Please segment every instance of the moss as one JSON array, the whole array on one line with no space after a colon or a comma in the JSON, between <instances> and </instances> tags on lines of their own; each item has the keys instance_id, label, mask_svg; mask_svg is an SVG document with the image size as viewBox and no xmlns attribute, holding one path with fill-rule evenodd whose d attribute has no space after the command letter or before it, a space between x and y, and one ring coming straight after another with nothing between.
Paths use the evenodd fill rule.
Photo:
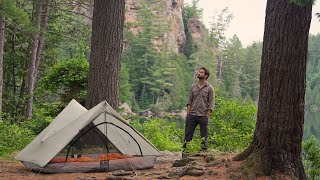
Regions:
<instances>
[{"instance_id":1,"label":"moss","mask_svg":"<svg viewBox=\"0 0 320 180\"><path fill-rule=\"evenodd\" d=\"M264 176L271 176L271 179L279 180L288 178L293 179L298 179L298 178L294 176L293 172L289 168L287 171L281 172L272 170L271 165L271 160L267 155L264 150L259 149L261 150L254 150L248 157L245 161L240 170L242 174L247 178L244 179L257 179L257 177Z\"/></svg>"},{"instance_id":2,"label":"moss","mask_svg":"<svg viewBox=\"0 0 320 180\"><path fill-rule=\"evenodd\" d=\"M242 166L241 171L248 179L256 178L257 176L261 176L270 175L271 173L270 163L271 163L270 159L268 159L263 150L256 150L247 158Z\"/></svg>"}]
</instances>

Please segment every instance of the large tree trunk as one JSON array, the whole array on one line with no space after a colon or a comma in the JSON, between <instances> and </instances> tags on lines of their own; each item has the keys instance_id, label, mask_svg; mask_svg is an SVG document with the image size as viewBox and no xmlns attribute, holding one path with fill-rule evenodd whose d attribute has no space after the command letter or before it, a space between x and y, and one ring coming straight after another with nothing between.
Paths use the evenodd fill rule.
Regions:
<instances>
[{"instance_id":1,"label":"large tree trunk","mask_svg":"<svg viewBox=\"0 0 320 180\"><path fill-rule=\"evenodd\" d=\"M125 15L125 0L94 0L94 7L92 27L91 49L90 62L88 88L88 96L86 104L86 108L91 108L105 99L113 108L118 109L119 103L120 60L122 51L123 30Z\"/></svg>"},{"instance_id":2,"label":"large tree trunk","mask_svg":"<svg viewBox=\"0 0 320 180\"><path fill-rule=\"evenodd\" d=\"M42 0L38 0L37 5L36 17L35 24L35 30L34 34L32 38L31 54L31 58L29 63L28 80L28 90L26 108L26 118L32 118L32 111L33 99L35 84L36 78L35 74L36 70L36 62L38 47L40 31L41 24L42 4Z\"/></svg>"},{"instance_id":3,"label":"large tree trunk","mask_svg":"<svg viewBox=\"0 0 320 180\"><path fill-rule=\"evenodd\" d=\"M17 87L16 82L16 76L15 69L16 67L15 60L14 58L10 61L12 61L11 64L12 81L13 89L13 93L15 97L16 94ZM12 41L11 50L12 54L15 54L15 50L16 36L16 27L13 27L12 34Z\"/></svg>"},{"instance_id":4,"label":"large tree trunk","mask_svg":"<svg viewBox=\"0 0 320 180\"><path fill-rule=\"evenodd\" d=\"M14 107L18 107L19 102L16 101L18 95L16 94L17 92L16 74L15 69L16 71L16 62L15 58L12 58L11 61L10 66L11 74L10 72L11 79L11 83L9 83L8 82L8 86L11 84L12 88L13 95L11 98L11 102L9 103L12 103ZM16 27L13 27L11 39L12 42L11 47L11 53L13 54L17 53L15 52L16 44ZM17 110L18 109L13 108L9 108L12 109L7 112L13 118L15 118Z\"/></svg>"},{"instance_id":5,"label":"large tree trunk","mask_svg":"<svg viewBox=\"0 0 320 180\"><path fill-rule=\"evenodd\" d=\"M5 24L5 20L3 16L0 16L0 123L2 120L2 103L3 105L2 101L3 87L3 61L4 47L4 43L5 37L4 39Z\"/></svg>"},{"instance_id":6,"label":"large tree trunk","mask_svg":"<svg viewBox=\"0 0 320 180\"><path fill-rule=\"evenodd\" d=\"M40 19L38 19L39 13L40 11L40 15L41 15L42 11L42 8L38 6L41 5L42 7L42 0L39 0L38 4L36 22L36 26L39 32L35 32L34 40L32 46L32 59L29 67L29 71L28 92L28 98L26 114L26 118L31 118L32 116L33 95L36 84L36 79L38 74L41 57L41 54L43 49L45 37L44 38L45 34L48 24L49 17L51 6L51 0L47 0L46 3L45 14L43 20L41 22L41 16L40 17ZM41 23L43 21L42 28L41 30ZM38 44L33 44L36 43Z\"/></svg>"},{"instance_id":7,"label":"large tree trunk","mask_svg":"<svg viewBox=\"0 0 320 180\"><path fill-rule=\"evenodd\" d=\"M307 179L300 156L303 131L304 117L304 110L306 78L306 66L309 28L310 26L312 5L310 3L304 6L299 6L289 2L289 0L268 0L266 12L264 37L260 78L260 90L256 128L252 144L242 153L235 157L235 160L242 160L246 158L245 169L258 176L269 175L273 172L281 172L288 173L302 180Z\"/></svg>"},{"instance_id":8,"label":"large tree trunk","mask_svg":"<svg viewBox=\"0 0 320 180\"><path fill-rule=\"evenodd\" d=\"M51 6L51 0L46 0L46 7L44 19L43 18L43 23L41 31L39 38L37 52L36 58L35 71L35 77L37 77L39 69L39 68L41 57L42 52L45 40L45 34L47 29L49 18Z\"/></svg>"}]
</instances>

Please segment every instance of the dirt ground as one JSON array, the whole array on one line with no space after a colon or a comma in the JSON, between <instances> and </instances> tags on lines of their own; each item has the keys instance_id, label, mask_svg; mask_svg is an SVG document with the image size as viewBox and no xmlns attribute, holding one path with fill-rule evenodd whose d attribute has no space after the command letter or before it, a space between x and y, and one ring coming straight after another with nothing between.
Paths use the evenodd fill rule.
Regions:
<instances>
[{"instance_id":1,"label":"dirt ground","mask_svg":"<svg viewBox=\"0 0 320 180\"><path fill-rule=\"evenodd\" d=\"M230 160L235 154L230 153L226 153L214 154L214 160L209 163L207 159L203 159L208 155L202 156L198 156L194 164L201 171L203 175L197 176L187 175L189 174L183 175L179 174L175 176L171 176L173 172L178 172L177 167L172 167L173 163L177 160L181 159L178 153L174 153L166 152L164 157L157 158L157 162L153 169L131 171L132 175L122 176L114 176L113 173L115 172L95 173L76 173L54 174L38 174L30 171L23 166L21 162L10 160L0 159L0 179L7 180L21 180L19 179L28 180L61 180L59 179L68 180L102 180L106 179L113 180L111 179L117 180L126 179L124 180L135 179L140 179L144 180L149 179L179 179L184 180L213 179L217 180L234 179L244 179L237 172L237 170L240 166L242 162L232 161Z\"/></svg>"}]
</instances>

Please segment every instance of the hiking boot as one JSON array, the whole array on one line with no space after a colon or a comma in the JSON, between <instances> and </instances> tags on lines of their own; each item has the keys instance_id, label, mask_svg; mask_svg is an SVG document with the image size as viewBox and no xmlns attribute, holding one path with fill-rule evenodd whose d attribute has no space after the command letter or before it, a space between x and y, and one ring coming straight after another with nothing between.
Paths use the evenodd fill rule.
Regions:
<instances>
[{"instance_id":1,"label":"hiking boot","mask_svg":"<svg viewBox=\"0 0 320 180\"><path fill-rule=\"evenodd\" d=\"M187 142L184 142L184 143L182 147L182 159L184 159L188 158L189 154L189 153L184 151L186 151L186 146Z\"/></svg>"},{"instance_id":2,"label":"hiking boot","mask_svg":"<svg viewBox=\"0 0 320 180\"><path fill-rule=\"evenodd\" d=\"M190 154L187 152L182 152L182 159L187 159L188 158Z\"/></svg>"},{"instance_id":3,"label":"hiking boot","mask_svg":"<svg viewBox=\"0 0 320 180\"><path fill-rule=\"evenodd\" d=\"M187 141L186 143L185 141L182 147L182 152L185 152L186 148Z\"/></svg>"},{"instance_id":4,"label":"hiking boot","mask_svg":"<svg viewBox=\"0 0 320 180\"><path fill-rule=\"evenodd\" d=\"M184 142L184 143L182 147L184 149L186 149L187 142Z\"/></svg>"},{"instance_id":5,"label":"hiking boot","mask_svg":"<svg viewBox=\"0 0 320 180\"><path fill-rule=\"evenodd\" d=\"M208 148L207 143L203 141L201 144L201 150L199 151L206 151Z\"/></svg>"}]
</instances>

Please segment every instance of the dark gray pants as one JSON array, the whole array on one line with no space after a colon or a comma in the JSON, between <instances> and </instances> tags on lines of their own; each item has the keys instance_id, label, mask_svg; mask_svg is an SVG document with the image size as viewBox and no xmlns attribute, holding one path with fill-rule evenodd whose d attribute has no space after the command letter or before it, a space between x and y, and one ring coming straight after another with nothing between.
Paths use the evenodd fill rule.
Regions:
<instances>
[{"instance_id":1,"label":"dark gray pants","mask_svg":"<svg viewBox=\"0 0 320 180\"><path fill-rule=\"evenodd\" d=\"M195 130L198 124L200 125L200 134L203 139L204 137L204 142L202 143L207 143L208 133L208 117L206 116L201 116L187 115L186 119L185 130L185 134L184 141L187 142L191 141Z\"/></svg>"}]
</instances>

